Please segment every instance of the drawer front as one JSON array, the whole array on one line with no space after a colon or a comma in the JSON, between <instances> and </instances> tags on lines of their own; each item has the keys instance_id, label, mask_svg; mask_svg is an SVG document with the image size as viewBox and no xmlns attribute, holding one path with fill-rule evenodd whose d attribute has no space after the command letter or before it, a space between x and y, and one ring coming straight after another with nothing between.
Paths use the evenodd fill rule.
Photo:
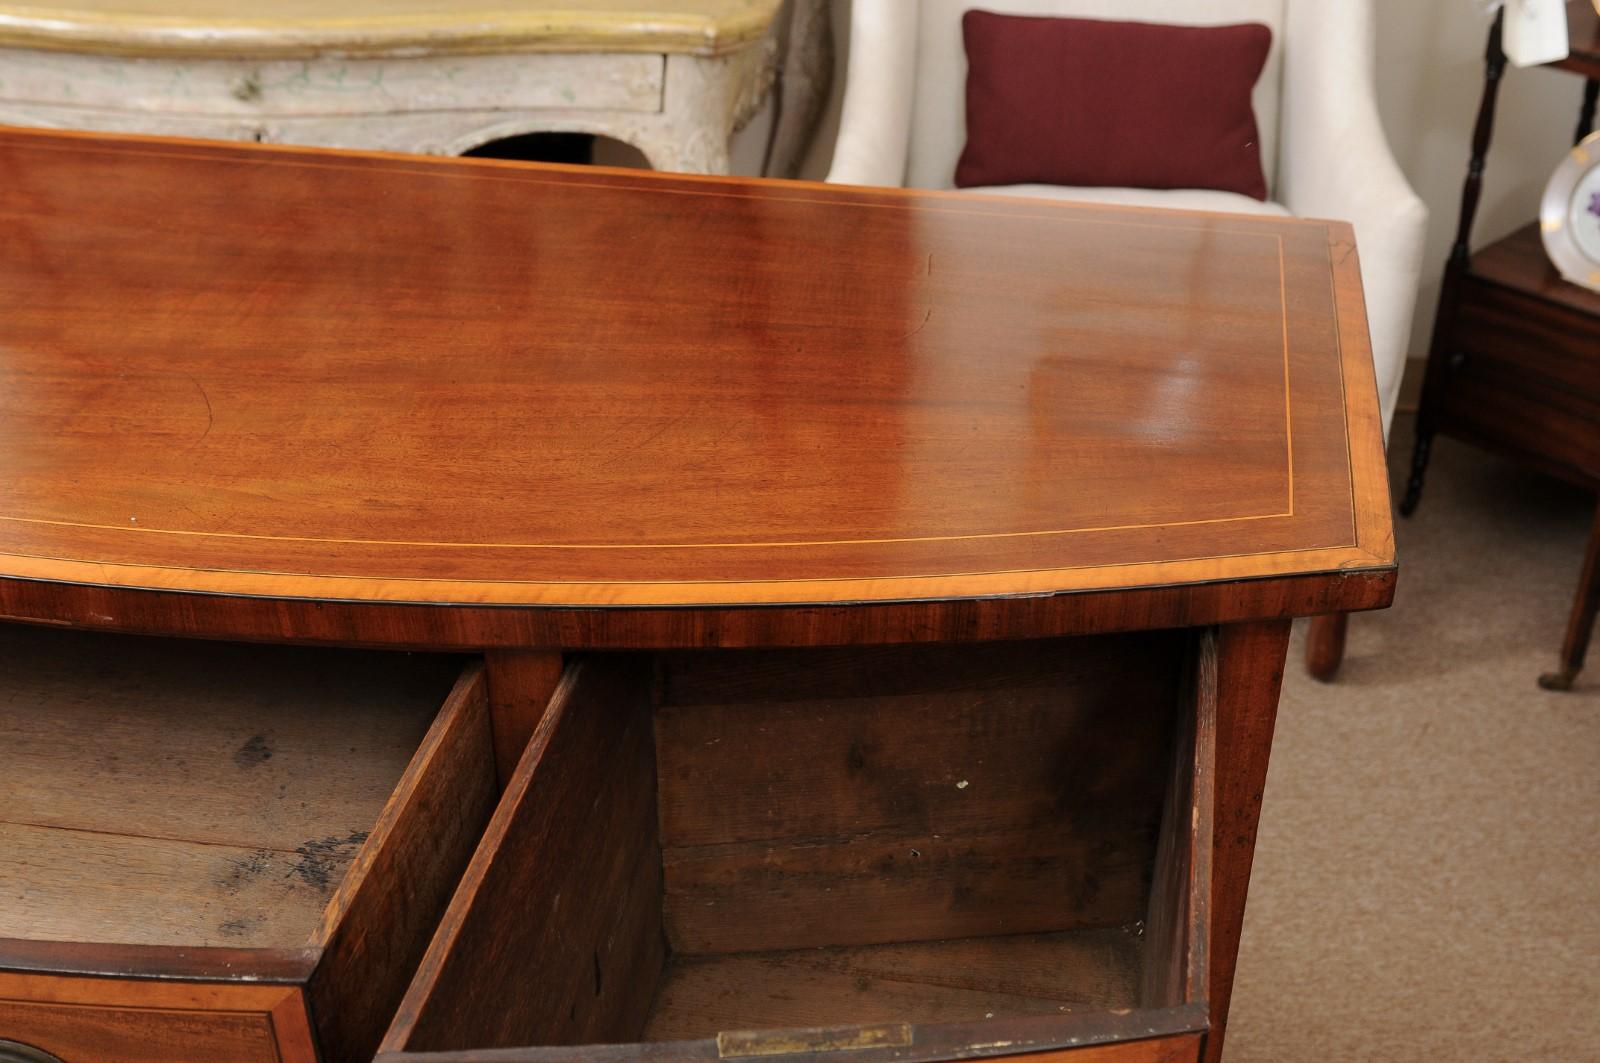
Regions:
<instances>
[{"instance_id":1,"label":"drawer front","mask_svg":"<svg viewBox=\"0 0 1600 1063\"><path fill-rule=\"evenodd\" d=\"M7 73L0 99L8 103L121 110L144 115L277 116L325 116L434 111L554 109L653 112L661 109L665 61L662 55L533 54L403 58L268 60L126 58L110 64L100 57L50 52L0 50Z\"/></svg>"},{"instance_id":2,"label":"drawer front","mask_svg":"<svg viewBox=\"0 0 1600 1063\"><path fill-rule=\"evenodd\" d=\"M1516 379L1505 371L1503 364L1469 357L1453 375L1440 406L1441 429L1535 461L1558 475L1586 484L1600 478L1600 410L1549 387Z\"/></svg>"},{"instance_id":3,"label":"drawer front","mask_svg":"<svg viewBox=\"0 0 1600 1063\"><path fill-rule=\"evenodd\" d=\"M301 992L292 986L149 982L0 972L0 1038L40 1049L68 1063L257 1063L312 1063L317 1058Z\"/></svg>"},{"instance_id":4,"label":"drawer front","mask_svg":"<svg viewBox=\"0 0 1600 1063\"><path fill-rule=\"evenodd\" d=\"M1467 357L1461 368L1465 373L1482 372L1503 377L1514 386L1552 389L1591 406L1600 406L1600 321L1535 300L1518 297L1498 287L1469 279L1464 281L1453 335L1455 348Z\"/></svg>"}]
</instances>

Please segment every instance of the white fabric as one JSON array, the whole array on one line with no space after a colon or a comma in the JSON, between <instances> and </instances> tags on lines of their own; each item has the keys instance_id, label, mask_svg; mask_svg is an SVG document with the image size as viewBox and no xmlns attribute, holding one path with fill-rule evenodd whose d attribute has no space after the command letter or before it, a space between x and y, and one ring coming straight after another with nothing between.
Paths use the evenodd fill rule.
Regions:
<instances>
[{"instance_id":1,"label":"white fabric","mask_svg":"<svg viewBox=\"0 0 1600 1063\"><path fill-rule=\"evenodd\" d=\"M1398 169L1381 127L1374 92L1374 0L1003 0L980 5L989 10L1125 18L1198 24L1261 20L1274 27L1274 53L1257 89L1257 113L1275 205L1212 200L1229 194L1191 190L1169 193L1132 189L1047 189L1043 186L1014 186L996 191L1147 205L1180 204L1168 197L1185 196L1184 208L1287 213L1351 221L1357 233L1380 400L1386 430L1394 412L1416 298L1427 212ZM972 5L961 0L854 0L845 102L829 181L852 184L951 186L954 163L964 142L964 53L960 42L959 13Z\"/></svg>"},{"instance_id":2,"label":"white fabric","mask_svg":"<svg viewBox=\"0 0 1600 1063\"><path fill-rule=\"evenodd\" d=\"M960 25L963 12L972 8L1008 14L1045 15L1204 25L1263 22L1273 30L1273 44L1252 98L1261 132L1262 165L1271 188L1275 172L1285 0L993 0L887 0L922 10L917 32L917 65L906 185L910 187L950 188L956 164L965 141L965 89L967 66Z\"/></svg>"},{"instance_id":3,"label":"white fabric","mask_svg":"<svg viewBox=\"0 0 1600 1063\"><path fill-rule=\"evenodd\" d=\"M1280 204L1270 201L1259 201L1241 194L1217 190L1199 189L1160 190L1136 188L1098 187L1076 187L1034 184L973 187L962 191L1017 196L1026 196L1088 203L1161 208L1267 216L1289 216L1290 212Z\"/></svg>"},{"instance_id":4,"label":"white fabric","mask_svg":"<svg viewBox=\"0 0 1600 1063\"><path fill-rule=\"evenodd\" d=\"M1371 0L1291 0L1286 52L1286 72L1278 199L1297 216L1350 221L1355 228L1385 434L1392 422L1404 369L1423 258L1428 209L1412 190L1393 155L1382 128L1374 88L1376 28Z\"/></svg>"}]
</instances>

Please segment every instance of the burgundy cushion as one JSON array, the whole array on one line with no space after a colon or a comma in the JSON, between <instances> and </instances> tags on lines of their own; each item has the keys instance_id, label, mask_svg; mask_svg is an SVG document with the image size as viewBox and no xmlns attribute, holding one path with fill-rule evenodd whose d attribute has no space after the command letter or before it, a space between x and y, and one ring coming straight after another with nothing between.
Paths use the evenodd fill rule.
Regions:
<instances>
[{"instance_id":1,"label":"burgundy cushion","mask_svg":"<svg viewBox=\"0 0 1600 1063\"><path fill-rule=\"evenodd\" d=\"M1001 15L972 9L963 16L963 28L969 68L966 90L967 140L954 177L958 187L1037 183L1083 186L1221 189L1265 200L1267 191L1251 94L1271 46L1271 30L1263 24L1198 27L1084 19Z\"/></svg>"}]
</instances>

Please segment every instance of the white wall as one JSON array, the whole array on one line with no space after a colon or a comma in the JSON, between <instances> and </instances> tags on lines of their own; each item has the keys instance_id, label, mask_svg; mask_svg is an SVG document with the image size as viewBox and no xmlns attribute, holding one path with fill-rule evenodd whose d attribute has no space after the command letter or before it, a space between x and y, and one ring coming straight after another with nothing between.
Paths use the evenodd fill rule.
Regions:
<instances>
[{"instance_id":1,"label":"white wall","mask_svg":"<svg viewBox=\"0 0 1600 1063\"><path fill-rule=\"evenodd\" d=\"M1483 54L1491 17L1483 0L1378 0L1378 86L1380 109L1392 147L1411 183L1430 208L1427 252L1410 356L1425 358L1443 264L1456 227L1474 123L1483 84ZM1577 75L1548 69L1518 69L1508 65L1502 84L1496 124L1473 242L1475 249L1534 220L1546 180L1569 148L1577 122L1583 82Z\"/></svg>"}]
</instances>

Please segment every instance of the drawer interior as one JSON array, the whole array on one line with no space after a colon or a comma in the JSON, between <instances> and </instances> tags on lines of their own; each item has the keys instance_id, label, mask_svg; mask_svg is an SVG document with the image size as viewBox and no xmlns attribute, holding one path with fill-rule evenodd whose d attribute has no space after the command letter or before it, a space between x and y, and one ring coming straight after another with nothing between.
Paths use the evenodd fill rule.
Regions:
<instances>
[{"instance_id":1,"label":"drawer interior","mask_svg":"<svg viewBox=\"0 0 1600 1063\"><path fill-rule=\"evenodd\" d=\"M445 1052L519 1045L530 1059L600 1058L569 1046L608 1044L624 1059L658 1041L680 1045L660 1058L708 1058L828 1045L895 1049L898 1058L954 1058L905 1052L937 1042L964 1056L992 1054L996 1023L1024 1023L1035 1046L1083 1043L1120 1023L1160 1034L1203 1027L1204 888L1209 860L1209 721L1204 648L1190 632L1159 632L1005 644L792 651L727 651L587 658L570 669L521 762L384 1043L389 1052ZM1200 1004L1171 1019L1171 1030L1149 1020L1149 1011Z\"/></svg>"},{"instance_id":2,"label":"drawer interior","mask_svg":"<svg viewBox=\"0 0 1600 1063\"><path fill-rule=\"evenodd\" d=\"M205 643L0 625L0 747L5 753L0 782L0 938L137 945L299 948L315 943L331 904L461 672L461 661L437 657Z\"/></svg>"}]
</instances>

